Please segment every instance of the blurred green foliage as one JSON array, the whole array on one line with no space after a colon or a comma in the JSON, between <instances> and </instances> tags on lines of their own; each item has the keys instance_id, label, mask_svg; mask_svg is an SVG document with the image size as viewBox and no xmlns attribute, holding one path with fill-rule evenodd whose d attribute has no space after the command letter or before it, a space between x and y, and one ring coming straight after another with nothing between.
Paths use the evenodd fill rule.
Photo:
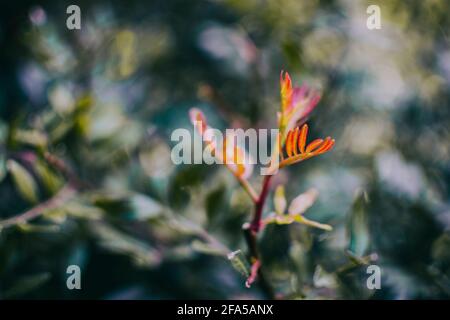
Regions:
<instances>
[{"instance_id":1,"label":"blurred green foliage","mask_svg":"<svg viewBox=\"0 0 450 320\"><path fill-rule=\"evenodd\" d=\"M246 249L240 226L251 217L252 202L223 167L200 165L173 165L170 159L172 129L183 127L191 129L187 111L195 105L203 110L215 127L275 127L279 99L278 80L280 69L288 70L296 83L306 81L322 91L322 100L309 121L312 136L334 136L337 144L331 153L282 171L274 183L285 183L287 197L291 199L312 186L320 190L318 201L305 215L333 226L333 232L310 229L302 225L268 226L260 239L265 270L278 295L289 299L344 298L361 299L450 298L450 41L450 3L445 0L405 1L378 1L382 14L382 30L369 31L366 27L366 1L326 0L303 1L223 0L197 1L79 1L82 13L82 30L72 32L65 27L67 1L49 2L23 1L6 3L0 14L1 69L0 78L0 220L7 221L38 205L59 197L64 185L75 190L34 219L0 229L0 298L38 298L153 299L176 298L264 298L257 284L247 290L244 277L232 267L247 268L239 258ZM382 289L373 291L366 288L366 265L375 263L382 268ZM82 267L82 291L66 289L66 267L72 263ZM251 182L258 186L262 177L254 176ZM273 203L268 203L265 213L273 210Z\"/></svg>"}]
</instances>

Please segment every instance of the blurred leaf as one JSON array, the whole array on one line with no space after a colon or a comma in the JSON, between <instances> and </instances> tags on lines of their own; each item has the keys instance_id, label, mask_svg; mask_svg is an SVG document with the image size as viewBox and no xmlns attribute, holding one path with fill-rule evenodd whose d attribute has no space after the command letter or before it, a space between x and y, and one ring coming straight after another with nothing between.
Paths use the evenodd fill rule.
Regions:
<instances>
[{"instance_id":1,"label":"blurred leaf","mask_svg":"<svg viewBox=\"0 0 450 320\"><path fill-rule=\"evenodd\" d=\"M172 229L181 234L186 235L198 235L202 232L202 228L198 225L187 219L181 216L176 216L178 217L172 217L167 220L167 225Z\"/></svg>"},{"instance_id":2,"label":"blurred leaf","mask_svg":"<svg viewBox=\"0 0 450 320\"><path fill-rule=\"evenodd\" d=\"M37 187L34 179L30 173L23 167L20 164L13 160L9 159L7 162L7 167L12 176L17 189L23 197L27 200L32 203L37 203L38 201L37 191Z\"/></svg>"},{"instance_id":3,"label":"blurred leaf","mask_svg":"<svg viewBox=\"0 0 450 320\"><path fill-rule=\"evenodd\" d=\"M55 232L59 232L60 230L59 226L57 225L41 225L25 223L21 223L16 226L22 231L25 232L40 232L44 233Z\"/></svg>"},{"instance_id":4,"label":"blurred leaf","mask_svg":"<svg viewBox=\"0 0 450 320\"><path fill-rule=\"evenodd\" d=\"M93 109L90 115L89 137L90 141L94 142L99 141L110 138L114 134L120 132L121 135L128 135L130 131L129 130L132 129L135 124L127 123L127 119L122 111L120 105L113 104L109 106L106 113L105 107L98 107ZM122 130L126 128L127 130Z\"/></svg>"},{"instance_id":5,"label":"blurred leaf","mask_svg":"<svg viewBox=\"0 0 450 320\"><path fill-rule=\"evenodd\" d=\"M64 209L60 208L58 208L54 209L46 210L43 215L44 218L54 223L59 224L63 223L66 221L67 217L66 211Z\"/></svg>"},{"instance_id":6,"label":"blurred leaf","mask_svg":"<svg viewBox=\"0 0 450 320\"><path fill-rule=\"evenodd\" d=\"M354 201L352 208L347 230L349 237L349 251L355 255L360 257L364 255L369 245L369 233L368 226L367 211L366 206L368 202L368 197L366 192L360 191L357 195Z\"/></svg>"},{"instance_id":7,"label":"blurred leaf","mask_svg":"<svg viewBox=\"0 0 450 320\"><path fill-rule=\"evenodd\" d=\"M297 222L309 226L329 231L333 230L331 226L327 224L323 224L309 219L305 217L301 214L294 214L282 215L271 213L263 220L264 224L268 224L287 225Z\"/></svg>"},{"instance_id":8,"label":"blurred leaf","mask_svg":"<svg viewBox=\"0 0 450 320\"><path fill-rule=\"evenodd\" d=\"M434 264L443 269L449 271L450 269L450 233L443 233L433 244L431 252Z\"/></svg>"},{"instance_id":9,"label":"blurred leaf","mask_svg":"<svg viewBox=\"0 0 450 320\"><path fill-rule=\"evenodd\" d=\"M59 190L62 185L62 181L46 164L41 161L37 161L34 168L37 176L41 180L43 184L49 192L50 194L54 194L55 193Z\"/></svg>"},{"instance_id":10,"label":"blurred leaf","mask_svg":"<svg viewBox=\"0 0 450 320\"><path fill-rule=\"evenodd\" d=\"M129 211L130 209L129 203L127 195L119 194L114 194L106 193L100 192L102 193L97 193L92 195L90 201L96 206L100 208L106 212L110 215L117 215Z\"/></svg>"},{"instance_id":11,"label":"blurred leaf","mask_svg":"<svg viewBox=\"0 0 450 320\"><path fill-rule=\"evenodd\" d=\"M49 136L51 143L54 143L59 141L73 128L74 124L74 122L72 118L64 118L64 120L59 122L54 128L50 131Z\"/></svg>"},{"instance_id":12,"label":"blurred leaf","mask_svg":"<svg viewBox=\"0 0 450 320\"><path fill-rule=\"evenodd\" d=\"M29 130L17 129L15 132L14 138L16 142L18 142L38 147L44 147L46 146L48 142L47 135L37 130Z\"/></svg>"},{"instance_id":13,"label":"blurred leaf","mask_svg":"<svg viewBox=\"0 0 450 320\"><path fill-rule=\"evenodd\" d=\"M250 274L250 267L245 256L244 255L241 250L237 250L237 251L230 252L227 256L233 267L238 272L245 277L248 277Z\"/></svg>"},{"instance_id":14,"label":"blurred leaf","mask_svg":"<svg viewBox=\"0 0 450 320\"><path fill-rule=\"evenodd\" d=\"M171 150L168 145L164 141L156 139L152 139L152 147L150 148L140 147L144 150L139 151L139 161L146 175L154 179L158 179L165 180L171 174L174 169L174 165L171 161L167 161L170 157Z\"/></svg>"},{"instance_id":15,"label":"blurred leaf","mask_svg":"<svg viewBox=\"0 0 450 320\"><path fill-rule=\"evenodd\" d=\"M292 200L288 210L289 214L302 214L309 208L313 205L318 195L318 191L315 189L309 189L309 190L301 194Z\"/></svg>"},{"instance_id":16,"label":"blurred leaf","mask_svg":"<svg viewBox=\"0 0 450 320\"><path fill-rule=\"evenodd\" d=\"M193 240L191 244L192 248L197 251L201 253L212 255L224 256L224 251L220 248L218 248L210 244L203 242L199 240Z\"/></svg>"},{"instance_id":17,"label":"blurred leaf","mask_svg":"<svg viewBox=\"0 0 450 320\"><path fill-rule=\"evenodd\" d=\"M327 272L319 265L317 265L313 277L313 282L315 287L319 288L323 287L328 288L336 288L337 286L337 282L336 277L332 274Z\"/></svg>"},{"instance_id":18,"label":"blurred leaf","mask_svg":"<svg viewBox=\"0 0 450 320\"><path fill-rule=\"evenodd\" d=\"M26 276L18 279L12 288L8 289L4 294L2 298L9 299L26 294L40 287L51 279L51 274L47 272L42 273L30 276Z\"/></svg>"},{"instance_id":19,"label":"blurred leaf","mask_svg":"<svg viewBox=\"0 0 450 320\"><path fill-rule=\"evenodd\" d=\"M103 217L104 213L105 212L101 209L97 207L88 205L78 202L69 202L69 203L62 207L60 208L67 214L75 217L93 220L99 220Z\"/></svg>"},{"instance_id":20,"label":"blurred leaf","mask_svg":"<svg viewBox=\"0 0 450 320\"><path fill-rule=\"evenodd\" d=\"M327 224L323 224L312 220L308 219L301 215L295 215L295 221L305 225L317 228L328 231L332 231L332 227L331 226Z\"/></svg>"},{"instance_id":21,"label":"blurred leaf","mask_svg":"<svg viewBox=\"0 0 450 320\"><path fill-rule=\"evenodd\" d=\"M85 95L87 96L82 97L77 101L74 120L74 124L77 131L81 136L87 136L91 125L91 121L90 117L88 113L92 106L94 102L93 96Z\"/></svg>"},{"instance_id":22,"label":"blurred leaf","mask_svg":"<svg viewBox=\"0 0 450 320\"><path fill-rule=\"evenodd\" d=\"M160 203L145 195L141 194L105 194L100 193L93 196L92 200L94 204L102 209L110 215L118 215L124 218L132 220L145 220L157 217L164 212L164 208Z\"/></svg>"},{"instance_id":23,"label":"blurred leaf","mask_svg":"<svg viewBox=\"0 0 450 320\"><path fill-rule=\"evenodd\" d=\"M154 267L160 264L162 258L159 252L145 243L117 230L110 226L100 223L98 223L92 226L91 230L99 239L101 246L108 250L119 254L123 254L131 257L136 264L140 266Z\"/></svg>"},{"instance_id":24,"label":"blurred leaf","mask_svg":"<svg viewBox=\"0 0 450 320\"><path fill-rule=\"evenodd\" d=\"M164 258L168 261L181 261L189 259L193 256L194 250L194 249L191 245L182 243L184 244L171 246L171 247L166 249L164 253Z\"/></svg>"}]
</instances>

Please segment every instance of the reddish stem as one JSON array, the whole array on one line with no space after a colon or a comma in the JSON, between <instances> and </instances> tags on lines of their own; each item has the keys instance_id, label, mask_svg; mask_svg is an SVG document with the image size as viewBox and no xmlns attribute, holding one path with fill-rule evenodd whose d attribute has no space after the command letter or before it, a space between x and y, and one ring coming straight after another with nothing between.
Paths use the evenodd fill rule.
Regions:
<instances>
[{"instance_id":1,"label":"reddish stem","mask_svg":"<svg viewBox=\"0 0 450 320\"><path fill-rule=\"evenodd\" d=\"M251 222L244 224L243 229L245 237L249 250L250 260L252 263L252 271L250 276L246 283L248 287L256 278L256 274L258 274L260 284L268 299L274 299L275 295L273 289L267 280L261 268L261 260L257 244L257 235L261 228L261 222L264 205L269 192L270 181L272 176L267 174L264 179L262 189L260 194L255 202L255 209L253 218Z\"/></svg>"},{"instance_id":2,"label":"reddish stem","mask_svg":"<svg viewBox=\"0 0 450 320\"><path fill-rule=\"evenodd\" d=\"M250 226L250 230L256 235L259 231L261 227L261 222L264 205L269 191L269 188L272 175L266 175L263 182L262 190L255 204L255 212Z\"/></svg>"}]
</instances>

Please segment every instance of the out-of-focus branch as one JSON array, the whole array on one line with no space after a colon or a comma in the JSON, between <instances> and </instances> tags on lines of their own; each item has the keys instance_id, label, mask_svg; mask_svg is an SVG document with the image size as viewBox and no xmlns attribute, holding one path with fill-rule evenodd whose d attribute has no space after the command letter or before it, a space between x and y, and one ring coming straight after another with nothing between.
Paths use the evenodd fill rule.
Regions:
<instances>
[{"instance_id":1,"label":"out-of-focus branch","mask_svg":"<svg viewBox=\"0 0 450 320\"><path fill-rule=\"evenodd\" d=\"M243 230L245 238L249 251L250 261L252 265L252 273L247 281L247 286L251 285L252 282L255 281L255 270L258 275L258 279L262 289L268 298L272 299L276 298L273 288L267 280L261 267L261 259L257 243L257 236L261 228L261 219L263 210L268 194L272 175L267 175L264 179L262 189L260 195L254 199L255 209L251 223L245 223L243 226Z\"/></svg>"},{"instance_id":2,"label":"out-of-focus branch","mask_svg":"<svg viewBox=\"0 0 450 320\"><path fill-rule=\"evenodd\" d=\"M22 213L0 221L0 229L11 227L20 224L25 223L40 216L47 210L59 207L74 196L79 188L84 184L67 164L61 159L56 156L46 152L44 156L47 162L52 166L63 174L69 180L57 193L47 200L28 210Z\"/></svg>"},{"instance_id":3,"label":"out-of-focus branch","mask_svg":"<svg viewBox=\"0 0 450 320\"><path fill-rule=\"evenodd\" d=\"M255 204L255 210L252 222L251 223L250 228L255 234L259 232L261 225L262 214L265 202L268 195L270 184L271 179L272 175L266 175L264 179L263 184L262 190Z\"/></svg>"},{"instance_id":4,"label":"out-of-focus branch","mask_svg":"<svg viewBox=\"0 0 450 320\"><path fill-rule=\"evenodd\" d=\"M20 214L10 218L0 221L0 229L5 228L24 223L37 217L44 213L47 210L59 207L76 194L76 188L69 183L62 188L59 192L49 199L30 209Z\"/></svg>"},{"instance_id":5,"label":"out-of-focus branch","mask_svg":"<svg viewBox=\"0 0 450 320\"><path fill-rule=\"evenodd\" d=\"M261 267L261 259L258 248L257 243L257 239L256 234L251 230L249 222L243 225L243 230L245 238L249 251L250 258L252 265L257 264L258 272L258 281L261 287L267 298L271 299L275 299L276 297L275 293L271 285L268 281ZM252 279L253 282L255 279ZM248 283L249 286L251 283Z\"/></svg>"}]
</instances>

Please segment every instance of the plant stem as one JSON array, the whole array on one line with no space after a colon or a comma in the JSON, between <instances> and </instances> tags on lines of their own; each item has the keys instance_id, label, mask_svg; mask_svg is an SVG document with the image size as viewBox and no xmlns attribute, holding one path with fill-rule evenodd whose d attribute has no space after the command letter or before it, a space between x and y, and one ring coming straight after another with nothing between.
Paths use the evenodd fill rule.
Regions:
<instances>
[{"instance_id":1,"label":"plant stem","mask_svg":"<svg viewBox=\"0 0 450 320\"><path fill-rule=\"evenodd\" d=\"M250 260L261 261L259 250L257 246L257 241L256 234L251 230L249 222L243 225L243 230L246 242L249 249ZM260 265L258 272L258 281L261 287L267 298L272 299L276 298L274 291L272 287L268 281Z\"/></svg>"},{"instance_id":2,"label":"plant stem","mask_svg":"<svg viewBox=\"0 0 450 320\"><path fill-rule=\"evenodd\" d=\"M0 221L0 228L5 228L13 226L18 224L25 223L43 214L47 210L59 207L75 195L76 189L72 185L68 184L61 189L56 195L44 202L36 206L25 212L13 217Z\"/></svg>"},{"instance_id":3,"label":"plant stem","mask_svg":"<svg viewBox=\"0 0 450 320\"><path fill-rule=\"evenodd\" d=\"M52 154L45 152L44 157L49 164L66 176L68 181L57 193L47 200L24 212L15 216L0 221L0 229L11 227L23 223L25 223L40 216L46 212L46 210L57 208L75 196L79 188L83 185L85 185L72 170L63 160Z\"/></svg>"},{"instance_id":4,"label":"plant stem","mask_svg":"<svg viewBox=\"0 0 450 320\"><path fill-rule=\"evenodd\" d=\"M261 227L261 220L264 206L269 190L270 183L272 176L273 175L268 175L264 178L262 190L259 196L257 201L255 203L255 210L252 222L251 223L250 228L255 234L258 233Z\"/></svg>"},{"instance_id":5,"label":"plant stem","mask_svg":"<svg viewBox=\"0 0 450 320\"><path fill-rule=\"evenodd\" d=\"M251 223L246 223L243 225L243 229L246 242L249 250L250 260L251 263L261 263L261 259L258 248L257 243L257 235L261 228L261 222L262 214L265 202L268 195L270 184L271 179L272 175L267 175L264 179L262 189L260 194L254 201L255 205L255 209L253 218ZM259 267L258 274L259 282L263 291L264 291L268 298L275 299L275 296L273 288L267 280L261 267Z\"/></svg>"}]
</instances>

